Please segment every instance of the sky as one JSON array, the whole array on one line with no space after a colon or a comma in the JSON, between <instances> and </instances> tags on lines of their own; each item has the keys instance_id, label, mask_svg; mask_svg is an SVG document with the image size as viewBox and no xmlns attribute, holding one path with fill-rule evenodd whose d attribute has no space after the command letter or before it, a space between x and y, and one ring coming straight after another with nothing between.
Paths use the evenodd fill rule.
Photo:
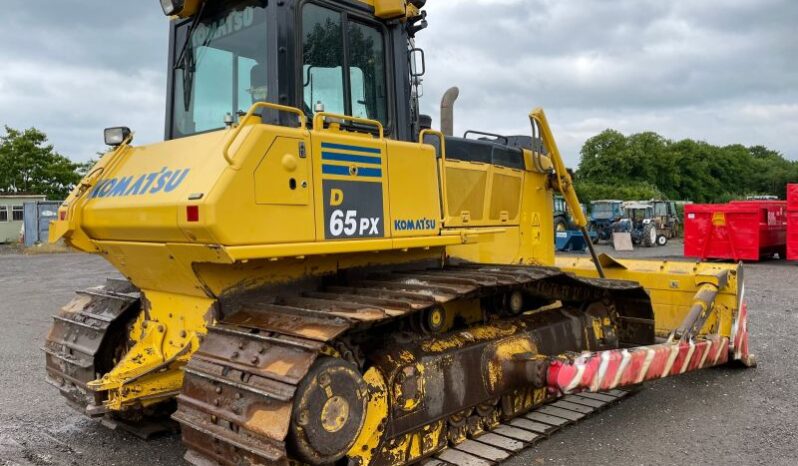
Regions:
<instances>
[{"instance_id":1,"label":"sky","mask_svg":"<svg viewBox=\"0 0 798 466\"><path fill-rule=\"evenodd\" d=\"M714 144L764 145L798 161L798 0L427 0L429 28L419 33L417 45L425 50L427 67L422 108L438 125L440 99L445 89L456 84L461 92L455 111L455 132L473 129L502 134L530 134L528 113L533 107L544 106L567 164L577 166L583 141L610 127L626 134L651 130L671 139L694 138ZM0 123L19 129L34 126L46 132L58 151L76 161L86 160L102 149L102 128L126 125L136 131L136 144L156 142L163 139L167 59L168 24L157 1L60 0L46 3L17 0L4 0L0 24Z\"/></svg>"}]
</instances>

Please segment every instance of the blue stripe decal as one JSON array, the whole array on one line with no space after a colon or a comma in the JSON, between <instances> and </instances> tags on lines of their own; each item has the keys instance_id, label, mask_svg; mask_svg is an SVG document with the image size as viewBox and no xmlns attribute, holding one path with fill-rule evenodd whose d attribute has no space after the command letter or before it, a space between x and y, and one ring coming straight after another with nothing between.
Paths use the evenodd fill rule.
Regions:
<instances>
[{"instance_id":1,"label":"blue stripe decal","mask_svg":"<svg viewBox=\"0 0 798 466\"><path fill-rule=\"evenodd\" d=\"M377 168L359 168L358 171L358 176L367 177L382 177L382 170Z\"/></svg>"},{"instance_id":2,"label":"blue stripe decal","mask_svg":"<svg viewBox=\"0 0 798 466\"><path fill-rule=\"evenodd\" d=\"M322 173L326 175L351 176L350 175L349 167L345 166L331 165L324 164L322 167ZM358 177L382 177L382 170L378 168L358 168Z\"/></svg>"},{"instance_id":3,"label":"blue stripe decal","mask_svg":"<svg viewBox=\"0 0 798 466\"><path fill-rule=\"evenodd\" d=\"M348 162L371 164L381 165L382 159L378 157L372 157L360 155L325 152L322 152L322 159L331 161Z\"/></svg>"},{"instance_id":4,"label":"blue stripe decal","mask_svg":"<svg viewBox=\"0 0 798 466\"><path fill-rule=\"evenodd\" d=\"M344 166L328 165L323 165L322 170L323 174L330 175L336 175L349 176L349 167Z\"/></svg>"},{"instance_id":5,"label":"blue stripe decal","mask_svg":"<svg viewBox=\"0 0 798 466\"><path fill-rule=\"evenodd\" d=\"M381 154L382 150L379 148L371 148L355 146L346 145L330 143L322 143L321 145L323 149L329 149L344 150L348 151L365 153L376 154Z\"/></svg>"}]
</instances>

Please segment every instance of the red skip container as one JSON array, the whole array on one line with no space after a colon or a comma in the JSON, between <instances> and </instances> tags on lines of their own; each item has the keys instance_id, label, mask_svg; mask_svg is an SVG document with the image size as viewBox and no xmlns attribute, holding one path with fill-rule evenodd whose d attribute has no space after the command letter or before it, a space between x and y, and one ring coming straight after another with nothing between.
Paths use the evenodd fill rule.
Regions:
<instances>
[{"instance_id":1,"label":"red skip container","mask_svg":"<svg viewBox=\"0 0 798 466\"><path fill-rule=\"evenodd\" d=\"M798 184L787 184L787 205L788 215L787 238L787 260L794 261L798 261Z\"/></svg>"},{"instance_id":2,"label":"red skip container","mask_svg":"<svg viewBox=\"0 0 798 466\"><path fill-rule=\"evenodd\" d=\"M778 252L783 259L787 245L787 203L783 201L735 201L728 204L694 204L685 206L684 256L702 259L725 259L737 261L745 260L754 261L770 257Z\"/></svg>"},{"instance_id":3,"label":"red skip container","mask_svg":"<svg viewBox=\"0 0 798 466\"><path fill-rule=\"evenodd\" d=\"M787 213L788 217L787 236L787 260L792 261L798 261L798 211L791 211Z\"/></svg>"},{"instance_id":4,"label":"red skip container","mask_svg":"<svg viewBox=\"0 0 798 466\"><path fill-rule=\"evenodd\" d=\"M788 211L798 212L798 184L787 184L787 197Z\"/></svg>"}]
</instances>

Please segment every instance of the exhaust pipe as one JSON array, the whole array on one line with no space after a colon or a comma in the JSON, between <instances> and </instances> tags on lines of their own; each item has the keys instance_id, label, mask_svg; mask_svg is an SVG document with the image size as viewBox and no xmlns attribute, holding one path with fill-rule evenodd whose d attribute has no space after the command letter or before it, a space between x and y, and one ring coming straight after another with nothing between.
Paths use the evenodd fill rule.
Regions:
<instances>
[{"instance_id":1,"label":"exhaust pipe","mask_svg":"<svg viewBox=\"0 0 798 466\"><path fill-rule=\"evenodd\" d=\"M441 104L441 132L446 136L453 136L454 130L454 105L459 96L459 87L452 87L444 93Z\"/></svg>"}]
</instances>

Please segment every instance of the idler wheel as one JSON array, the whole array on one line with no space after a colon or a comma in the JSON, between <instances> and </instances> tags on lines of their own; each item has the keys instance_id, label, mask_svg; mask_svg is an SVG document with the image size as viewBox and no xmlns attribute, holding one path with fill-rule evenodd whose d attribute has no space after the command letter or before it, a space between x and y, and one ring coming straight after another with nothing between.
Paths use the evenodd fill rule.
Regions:
<instances>
[{"instance_id":1,"label":"idler wheel","mask_svg":"<svg viewBox=\"0 0 798 466\"><path fill-rule=\"evenodd\" d=\"M368 388L362 377L353 364L339 359L325 357L318 359L299 386L296 393L289 436L296 458L311 465L322 465L332 463L344 457L354 444L363 427L368 404Z\"/></svg>"}]
</instances>

